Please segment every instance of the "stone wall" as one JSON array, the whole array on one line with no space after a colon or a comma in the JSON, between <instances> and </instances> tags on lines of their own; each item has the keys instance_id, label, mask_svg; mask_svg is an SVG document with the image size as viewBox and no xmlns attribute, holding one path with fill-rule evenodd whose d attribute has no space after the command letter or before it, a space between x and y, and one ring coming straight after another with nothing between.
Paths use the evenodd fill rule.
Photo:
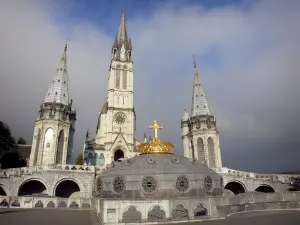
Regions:
<instances>
[{"instance_id":1,"label":"stone wall","mask_svg":"<svg viewBox=\"0 0 300 225\"><path fill-rule=\"evenodd\" d=\"M63 181L69 180L75 182L79 186L80 192L80 197L84 198L88 198L92 197L92 194L95 176L96 171L94 166L63 165L56 165L54 166L32 167L17 168L4 170L0 170L0 184L1 188L5 191L7 196L18 196L19 191L22 185L30 181L37 181L43 184L46 189L43 193L51 196L55 196L55 191L57 186Z\"/></svg>"},{"instance_id":2,"label":"stone wall","mask_svg":"<svg viewBox=\"0 0 300 225\"><path fill-rule=\"evenodd\" d=\"M92 207L92 199L88 198L89 199L68 199L52 197L16 197L4 196L0 196L0 208L59 208L64 209L62 208L77 209L91 209Z\"/></svg>"},{"instance_id":3,"label":"stone wall","mask_svg":"<svg viewBox=\"0 0 300 225\"><path fill-rule=\"evenodd\" d=\"M226 195L213 198L191 199L155 200L148 201L146 200L111 200L97 199L96 210L103 223L121 224L132 223L143 223L182 221L202 220L212 218L218 218L226 216L233 213L255 210L291 209L300 208L300 192L287 192L279 194L275 193L263 193L253 192L232 196Z\"/></svg>"}]
</instances>

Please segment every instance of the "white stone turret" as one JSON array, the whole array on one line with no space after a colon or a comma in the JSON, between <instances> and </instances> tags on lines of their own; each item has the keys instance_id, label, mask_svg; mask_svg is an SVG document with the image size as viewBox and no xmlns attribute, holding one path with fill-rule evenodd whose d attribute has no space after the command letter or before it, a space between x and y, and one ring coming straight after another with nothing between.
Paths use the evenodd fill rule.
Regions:
<instances>
[{"instance_id":1,"label":"white stone turret","mask_svg":"<svg viewBox=\"0 0 300 225\"><path fill-rule=\"evenodd\" d=\"M76 112L72 105L73 101L69 102L68 83L67 58L67 45L66 45L62 56L58 66L43 103L41 104L38 116L35 122L35 127L33 137L32 146L29 163L30 166L71 163L73 146L73 139L75 130Z\"/></svg>"},{"instance_id":2,"label":"white stone turret","mask_svg":"<svg viewBox=\"0 0 300 225\"><path fill-rule=\"evenodd\" d=\"M211 168L217 171L221 171L222 167L222 163L220 150L219 133L216 126L216 119L212 114L200 80L199 73L194 59L194 69L193 92L191 112L190 117L186 109L181 119L182 137L183 143L184 155L189 158L195 158L199 160L199 162L205 164Z\"/></svg>"}]
</instances>

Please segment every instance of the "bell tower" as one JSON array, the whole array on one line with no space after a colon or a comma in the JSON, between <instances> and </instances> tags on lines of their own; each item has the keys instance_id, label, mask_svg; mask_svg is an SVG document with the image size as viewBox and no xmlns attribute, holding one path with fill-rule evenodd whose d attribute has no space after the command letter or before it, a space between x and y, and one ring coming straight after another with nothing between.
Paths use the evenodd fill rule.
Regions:
<instances>
[{"instance_id":1,"label":"bell tower","mask_svg":"<svg viewBox=\"0 0 300 225\"><path fill-rule=\"evenodd\" d=\"M68 85L67 56L67 45L66 45L59 64L57 68L43 102L40 106L37 119L36 118L33 137L32 146L29 163L29 166L33 166L55 164L63 164L70 163L72 158L73 138L75 130L76 112L72 105L72 100L69 100Z\"/></svg>"},{"instance_id":2,"label":"bell tower","mask_svg":"<svg viewBox=\"0 0 300 225\"><path fill-rule=\"evenodd\" d=\"M222 167L222 164L220 148L219 133L217 129L215 116L212 114L208 104L200 78L198 70L196 63L194 58L194 72L193 91L191 112L190 116L186 109L181 119L182 137L183 142L184 156L190 158L196 158L200 162L217 171L221 171Z\"/></svg>"},{"instance_id":3,"label":"bell tower","mask_svg":"<svg viewBox=\"0 0 300 225\"><path fill-rule=\"evenodd\" d=\"M133 72L132 49L131 41L128 37L124 11L123 9L118 32L111 50L111 61L109 70L108 89L108 96L105 101L99 114L96 134L94 142L94 150L105 156L105 164L111 163L111 161L117 161L123 158L128 158L132 157L137 153L134 153L135 147L135 130L136 118L133 100L134 91L133 86Z\"/></svg>"}]
</instances>

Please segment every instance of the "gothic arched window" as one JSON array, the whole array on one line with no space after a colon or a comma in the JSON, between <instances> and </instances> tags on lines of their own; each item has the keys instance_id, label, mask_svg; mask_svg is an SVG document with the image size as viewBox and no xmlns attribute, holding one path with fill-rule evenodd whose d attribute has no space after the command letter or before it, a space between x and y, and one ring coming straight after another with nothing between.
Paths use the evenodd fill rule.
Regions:
<instances>
[{"instance_id":1,"label":"gothic arched window","mask_svg":"<svg viewBox=\"0 0 300 225\"><path fill-rule=\"evenodd\" d=\"M125 89L127 88L127 70L123 70L123 75L122 80L123 84L122 88Z\"/></svg>"},{"instance_id":2,"label":"gothic arched window","mask_svg":"<svg viewBox=\"0 0 300 225\"><path fill-rule=\"evenodd\" d=\"M213 137L209 137L207 140L208 155L209 157L209 167L211 168L215 168L216 166L215 148L213 139L211 138Z\"/></svg>"},{"instance_id":3,"label":"gothic arched window","mask_svg":"<svg viewBox=\"0 0 300 225\"><path fill-rule=\"evenodd\" d=\"M197 144L198 156L198 161L203 164L205 164L205 159L204 146L203 139L199 137L197 140Z\"/></svg>"},{"instance_id":4,"label":"gothic arched window","mask_svg":"<svg viewBox=\"0 0 300 225\"><path fill-rule=\"evenodd\" d=\"M62 164L63 147L64 143L64 134L63 130L61 130L58 137L58 142L56 154L56 164Z\"/></svg>"},{"instance_id":5,"label":"gothic arched window","mask_svg":"<svg viewBox=\"0 0 300 225\"><path fill-rule=\"evenodd\" d=\"M119 69L117 69L116 72L116 88L119 89L120 87L120 74L121 70Z\"/></svg>"}]
</instances>

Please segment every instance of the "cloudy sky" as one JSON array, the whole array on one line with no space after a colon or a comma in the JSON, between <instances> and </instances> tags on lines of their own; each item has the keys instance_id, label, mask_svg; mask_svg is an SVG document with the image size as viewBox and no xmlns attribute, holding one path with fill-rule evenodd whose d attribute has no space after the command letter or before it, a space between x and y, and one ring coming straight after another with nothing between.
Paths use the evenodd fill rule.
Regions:
<instances>
[{"instance_id":1,"label":"cloudy sky","mask_svg":"<svg viewBox=\"0 0 300 225\"><path fill-rule=\"evenodd\" d=\"M7 123L16 137L22 136L30 143L39 106L42 102L63 51L66 36L70 37L68 52L69 84L70 95L74 100L78 115L76 124L75 145L76 154L82 150L86 129L90 128L91 134L95 133L98 113L107 94L107 82L111 47L119 25L121 10L125 6L128 30L133 46L135 93L135 106L137 114L137 139L141 140L145 131L148 135L152 134L148 127L156 118L164 128L160 135L162 139L170 140L176 144L176 153L182 154L180 119L184 108L191 109L193 67L192 54L196 54L196 58L207 97L213 113L216 115L221 138L221 152L224 166L242 170L258 172L275 172L300 170L300 67L300 0L263 0L257 1L183 0L131 0L115 1L105 0L68 0L64 1L2 0L0 4L0 25L1 29L0 42L0 119Z\"/></svg>"}]
</instances>

